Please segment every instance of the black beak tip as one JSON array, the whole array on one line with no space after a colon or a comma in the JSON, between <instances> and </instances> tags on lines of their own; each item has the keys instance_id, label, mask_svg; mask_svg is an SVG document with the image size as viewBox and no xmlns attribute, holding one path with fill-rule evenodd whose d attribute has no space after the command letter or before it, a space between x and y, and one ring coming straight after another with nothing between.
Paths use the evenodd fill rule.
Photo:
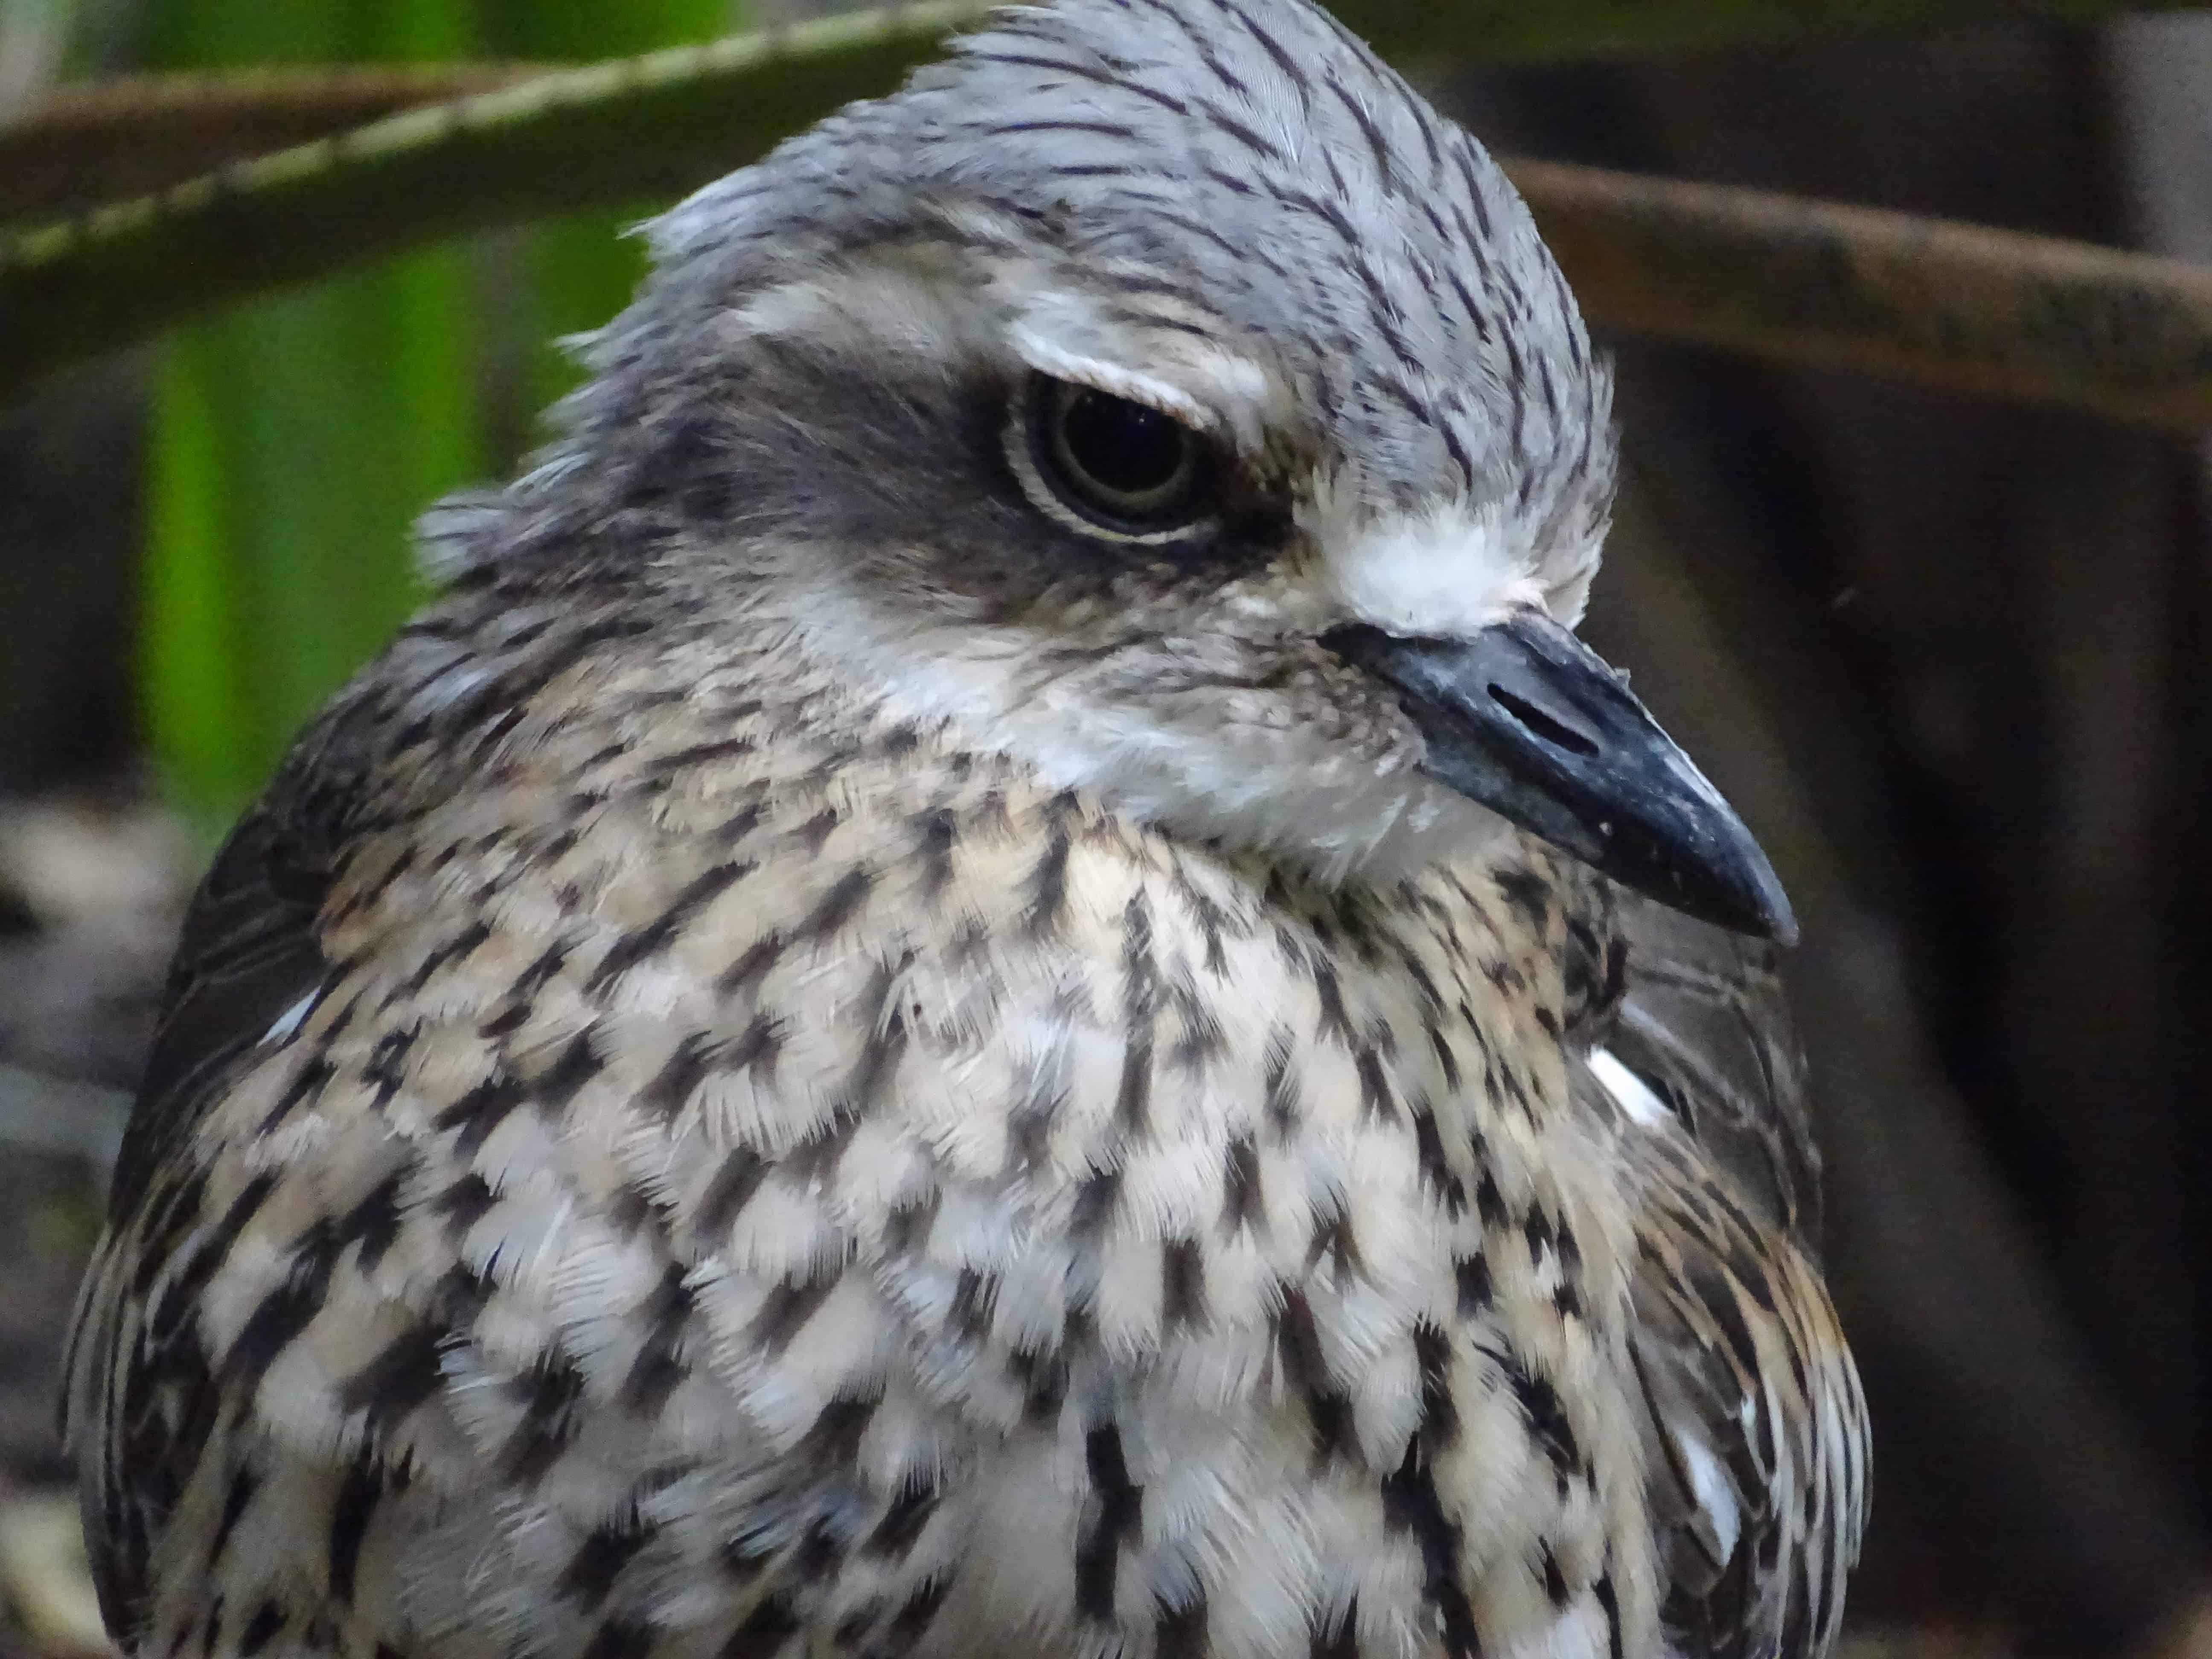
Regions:
<instances>
[{"instance_id":1,"label":"black beak tip","mask_svg":"<svg viewBox=\"0 0 2212 1659\"><path fill-rule=\"evenodd\" d=\"M1799 929L1789 895L1756 836L1704 780L1692 773L1696 787L1674 797L1674 833L1663 839L1658 856L1647 848L1641 858L1617 860L1601 855L1589 860L1605 874L1697 920L1789 949L1798 942ZM1689 771L1689 763L1677 756L1683 771Z\"/></svg>"},{"instance_id":2,"label":"black beak tip","mask_svg":"<svg viewBox=\"0 0 2212 1659\"><path fill-rule=\"evenodd\" d=\"M1748 855L1743 872L1745 881L1733 915L1714 917L1724 927L1770 941L1784 949L1792 948L1799 942L1800 929L1786 890L1757 843L1746 842Z\"/></svg>"},{"instance_id":3,"label":"black beak tip","mask_svg":"<svg viewBox=\"0 0 2212 1659\"><path fill-rule=\"evenodd\" d=\"M1644 859L1615 860L1601 852L1584 855L1587 862L1614 881L1699 921L1790 949L1798 942L1800 930L1786 891L1759 845L1742 825L1733 818L1705 824L1706 833L1686 842L1703 842L1708 850L1704 857L1658 863Z\"/></svg>"},{"instance_id":4,"label":"black beak tip","mask_svg":"<svg viewBox=\"0 0 2212 1659\"><path fill-rule=\"evenodd\" d=\"M1427 774L1619 883L1702 921L1790 947L1799 934L1786 891L1751 832L1606 664L1556 621L1530 612L1510 617L1463 641L1396 636L1363 623L1332 629L1319 642L1389 686L1428 744Z\"/></svg>"}]
</instances>

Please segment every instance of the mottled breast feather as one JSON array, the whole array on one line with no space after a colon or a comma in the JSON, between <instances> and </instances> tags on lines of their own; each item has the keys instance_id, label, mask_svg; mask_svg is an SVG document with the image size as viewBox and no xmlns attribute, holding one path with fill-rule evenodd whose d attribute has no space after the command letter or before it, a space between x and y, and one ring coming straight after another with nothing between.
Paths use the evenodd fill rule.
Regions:
<instances>
[{"instance_id":1,"label":"mottled breast feather","mask_svg":"<svg viewBox=\"0 0 2212 1659\"><path fill-rule=\"evenodd\" d=\"M1794 1350L1856 1411L1810 1269L1756 1203L1736 1208L1690 1133L1640 1132L1641 1212L1624 1225L1601 1135L1620 1113L1572 1109L1560 1036L1590 1000L1559 964L1610 947L1559 896L1589 890L1540 856L1481 880L1444 872L1376 895L1323 895L1154 836L911 728L825 726L803 671L663 653L641 668L613 635L522 606L459 600L421 623L331 719L231 845L191 925L155 1086L143 1103L75 1357L74 1403L102 1596L142 1651L618 1654L779 1651L955 1652L1017 1631L1042 1652L1503 1654L1582 1629L1589 1652L1648 1650L1663 1589L1648 1558L1626 1304L1650 1325L1636 1352L1662 1427L1742 1425L1711 1443L1747 1517L1711 1585L1674 1575L1668 1618L1759 1619L1771 1557L1856 1528L1856 1466L1824 1472L1821 1437L1773 1373ZM1726 1651L1807 1651L1831 1616L1841 1555L1819 1553L1777 1628ZM1785 1334L1740 1342L1721 1291L1777 1304Z\"/></svg>"}]
</instances>

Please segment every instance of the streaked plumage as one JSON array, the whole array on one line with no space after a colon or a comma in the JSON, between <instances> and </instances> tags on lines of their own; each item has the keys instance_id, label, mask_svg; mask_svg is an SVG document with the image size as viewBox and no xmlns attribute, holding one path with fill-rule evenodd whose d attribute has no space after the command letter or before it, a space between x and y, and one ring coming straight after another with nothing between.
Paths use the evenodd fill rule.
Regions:
<instances>
[{"instance_id":1,"label":"streaked plumage","mask_svg":"<svg viewBox=\"0 0 2212 1659\"><path fill-rule=\"evenodd\" d=\"M590 349L597 376L531 476L434 514L425 534L448 592L318 722L217 861L190 921L76 1344L71 1413L103 1604L143 1654L419 1656L1158 1654L1164 1659L1820 1652L1832 1638L1865 1503L1863 1409L1813 1259L1817 1181L1796 1060L1764 948L1653 907L1504 822L1532 822L1682 902L1787 926L1769 874L1705 785L1567 635L1595 567L1613 467L1605 374L1521 208L1489 161L1325 19L1285 0L1073 0L1012 14L898 97L854 109L660 221L657 276ZM1542 787L1456 753L1437 712L1464 640L1569 770ZM1602 821L1543 817L1615 741L1632 745L1669 818L1619 786ZM1682 864L1677 823L1718 841Z\"/></svg>"}]
</instances>

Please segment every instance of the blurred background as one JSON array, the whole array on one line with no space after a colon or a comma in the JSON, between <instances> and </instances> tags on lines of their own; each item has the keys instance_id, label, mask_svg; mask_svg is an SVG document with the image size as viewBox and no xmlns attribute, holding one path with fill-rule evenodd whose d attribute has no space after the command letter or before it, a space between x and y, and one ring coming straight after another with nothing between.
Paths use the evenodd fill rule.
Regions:
<instances>
[{"instance_id":1,"label":"blurred background","mask_svg":"<svg viewBox=\"0 0 2212 1659\"><path fill-rule=\"evenodd\" d=\"M1868 1381L1877 1431L1876 1510L1852 1623L1868 1651L2212 1655L2212 1127L2203 1086L2212 1008L2212 541L2205 449L2111 424L1616 339L1631 472L1589 631L1753 821L1796 895L1807 939L1795 971L1828 1155L1830 1275ZM157 997L171 930L201 860L304 717L416 602L404 526L441 489L508 470L569 373L549 341L609 315L637 274L617 228L654 204L478 237L252 304L58 381L0 413L0 1659L99 1652L52 1419L60 1339ZM2085 29L2026 23L1501 72L1426 62L1416 77L1501 150L1815 195L2212 259L2212 15L2179 11ZM33 108L58 82L134 71L257 64L599 58L798 15L795 0L0 0L0 122Z\"/></svg>"}]
</instances>

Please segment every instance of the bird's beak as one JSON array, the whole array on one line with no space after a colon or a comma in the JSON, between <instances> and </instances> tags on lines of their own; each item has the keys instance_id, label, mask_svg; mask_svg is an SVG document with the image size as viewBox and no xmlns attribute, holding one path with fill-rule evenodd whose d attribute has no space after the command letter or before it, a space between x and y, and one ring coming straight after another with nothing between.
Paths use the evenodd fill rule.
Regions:
<instances>
[{"instance_id":1,"label":"bird's beak","mask_svg":"<svg viewBox=\"0 0 2212 1659\"><path fill-rule=\"evenodd\" d=\"M1534 611L1518 613L1463 641L1398 636L1364 623L1339 627L1322 637L1324 647L1388 684L1426 740L1425 774L1623 884L1689 915L1739 932L1794 944L1797 931L1785 891L1749 830L1630 691L1624 678L1561 625Z\"/></svg>"}]
</instances>

